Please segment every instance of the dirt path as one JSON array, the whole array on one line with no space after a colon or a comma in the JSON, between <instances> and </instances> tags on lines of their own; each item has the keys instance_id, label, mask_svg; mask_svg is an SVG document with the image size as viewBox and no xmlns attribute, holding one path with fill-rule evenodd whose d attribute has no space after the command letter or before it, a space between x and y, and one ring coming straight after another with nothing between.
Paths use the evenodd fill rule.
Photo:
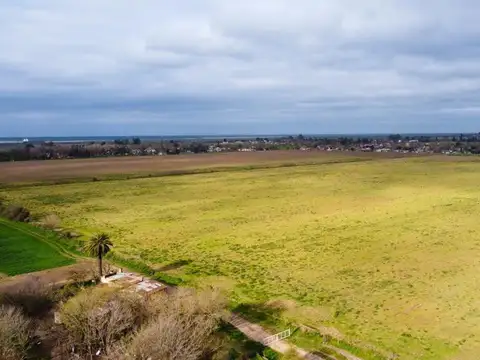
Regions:
<instances>
[{"instance_id":1,"label":"dirt path","mask_svg":"<svg viewBox=\"0 0 480 360\"><path fill-rule=\"evenodd\" d=\"M293 350L301 358L309 360L336 360L336 357L329 355L318 355L292 345L287 342L288 341L283 340L268 344L265 343L265 339L273 335L257 324L248 321L236 314L233 313L229 321L232 325L240 331L250 339L269 347L278 353L285 354ZM363 360L342 349L339 349L332 346L326 346L329 348L349 360Z\"/></svg>"},{"instance_id":2,"label":"dirt path","mask_svg":"<svg viewBox=\"0 0 480 360\"><path fill-rule=\"evenodd\" d=\"M264 339L272 335L264 330L262 327L256 324L250 322L233 313L229 321L231 325L235 327L250 339L256 342L261 343L265 345ZM284 341L279 341L267 346L278 352L284 354L291 350L291 346Z\"/></svg>"},{"instance_id":3,"label":"dirt path","mask_svg":"<svg viewBox=\"0 0 480 360\"><path fill-rule=\"evenodd\" d=\"M0 281L0 292L11 290L18 286L19 286L32 279L36 279L45 284L55 284L57 285L67 281L73 272L81 272L94 266L95 266L94 260L79 260L76 264L30 273L5 278Z\"/></svg>"}]
</instances>

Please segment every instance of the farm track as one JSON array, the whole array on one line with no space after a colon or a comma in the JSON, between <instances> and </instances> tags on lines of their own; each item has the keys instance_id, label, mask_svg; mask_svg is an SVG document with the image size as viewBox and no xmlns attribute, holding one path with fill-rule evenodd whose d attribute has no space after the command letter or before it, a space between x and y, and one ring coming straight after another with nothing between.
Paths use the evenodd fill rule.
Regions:
<instances>
[{"instance_id":1,"label":"farm track","mask_svg":"<svg viewBox=\"0 0 480 360\"><path fill-rule=\"evenodd\" d=\"M269 344L268 344L263 341L273 335L259 325L251 322L236 314L232 314L229 321L231 325L232 325L250 339L269 347L279 353L284 354L288 353L292 351L296 353L298 357L308 360L335 360L338 358L334 355L323 354L317 353L313 353L301 348L291 345L287 340L282 340ZM337 355L343 359L352 360L363 360L342 349L337 348L333 346L328 346L328 348L334 351Z\"/></svg>"}]
</instances>

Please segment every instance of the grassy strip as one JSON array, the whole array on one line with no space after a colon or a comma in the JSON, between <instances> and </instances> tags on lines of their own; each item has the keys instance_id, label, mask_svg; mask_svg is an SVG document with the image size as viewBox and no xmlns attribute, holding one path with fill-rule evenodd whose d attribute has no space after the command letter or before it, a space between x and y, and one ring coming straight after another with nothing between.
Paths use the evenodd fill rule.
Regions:
<instances>
[{"instance_id":1,"label":"grassy strip","mask_svg":"<svg viewBox=\"0 0 480 360\"><path fill-rule=\"evenodd\" d=\"M106 259L114 263L127 268L133 271L149 276L153 276L155 273L154 269L143 263L139 261L125 258L111 251L106 257Z\"/></svg>"},{"instance_id":2,"label":"grassy strip","mask_svg":"<svg viewBox=\"0 0 480 360\"><path fill-rule=\"evenodd\" d=\"M172 276L164 273L158 272L156 272L154 276L155 281L156 280L164 283L171 286L178 286L182 284L183 282L183 280L181 278L175 277Z\"/></svg>"},{"instance_id":3,"label":"grassy strip","mask_svg":"<svg viewBox=\"0 0 480 360\"><path fill-rule=\"evenodd\" d=\"M140 261L126 258L112 252L108 254L106 258L110 261L121 266L133 271L150 277L155 280L159 281L167 285L172 286L180 286L184 281L180 278L176 277L160 272L156 271L152 268L144 263Z\"/></svg>"},{"instance_id":4,"label":"grassy strip","mask_svg":"<svg viewBox=\"0 0 480 360\"><path fill-rule=\"evenodd\" d=\"M343 356L336 351L335 348L344 350L364 360L385 360L386 357L372 350L362 348L351 344L346 341L325 337L319 333L314 333L296 332L290 341L300 347L310 349L315 352L316 351L329 355L335 354L336 357Z\"/></svg>"}]
</instances>

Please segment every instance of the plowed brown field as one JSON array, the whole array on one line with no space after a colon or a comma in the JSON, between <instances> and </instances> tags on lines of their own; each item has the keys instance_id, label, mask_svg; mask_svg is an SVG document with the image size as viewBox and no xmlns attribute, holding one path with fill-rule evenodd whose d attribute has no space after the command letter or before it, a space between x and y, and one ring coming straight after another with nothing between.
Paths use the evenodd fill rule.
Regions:
<instances>
[{"instance_id":1,"label":"plowed brown field","mask_svg":"<svg viewBox=\"0 0 480 360\"><path fill-rule=\"evenodd\" d=\"M129 157L114 157L90 159L75 159L0 163L0 183L56 181L79 179L98 178L123 175L153 176L187 172L195 170L206 170L215 168L252 166L265 167L296 164L358 161L384 157L398 157L400 154L388 153L361 153L309 151L271 151L267 152L246 152L169 156Z\"/></svg>"}]
</instances>

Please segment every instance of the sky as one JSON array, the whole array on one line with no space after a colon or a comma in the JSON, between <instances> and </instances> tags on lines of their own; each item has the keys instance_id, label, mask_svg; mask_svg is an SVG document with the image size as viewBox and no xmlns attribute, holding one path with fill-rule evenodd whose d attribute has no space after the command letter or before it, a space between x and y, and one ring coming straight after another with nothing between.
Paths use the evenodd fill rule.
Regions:
<instances>
[{"instance_id":1,"label":"sky","mask_svg":"<svg viewBox=\"0 0 480 360\"><path fill-rule=\"evenodd\" d=\"M116 135L305 134L480 132L480 0L470 0L174 0L0 0L0 137Z\"/></svg>"}]
</instances>

